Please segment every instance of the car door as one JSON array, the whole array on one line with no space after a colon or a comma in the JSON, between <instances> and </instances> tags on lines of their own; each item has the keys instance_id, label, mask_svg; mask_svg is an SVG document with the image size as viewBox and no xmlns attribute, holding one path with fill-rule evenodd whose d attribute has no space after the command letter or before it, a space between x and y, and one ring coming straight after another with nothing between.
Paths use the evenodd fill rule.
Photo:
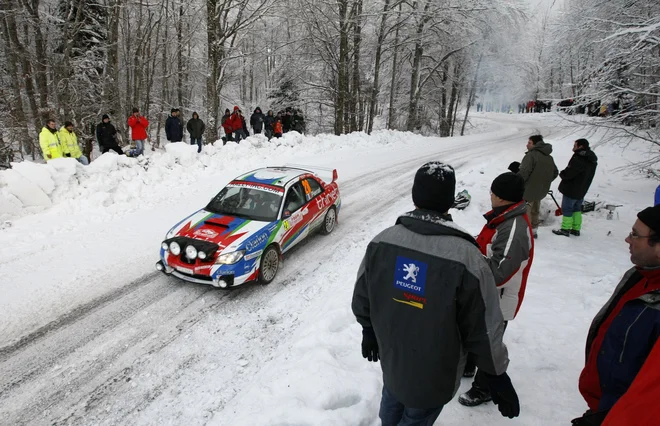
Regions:
<instances>
[{"instance_id":1,"label":"car door","mask_svg":"<svg viewBox=\"0 0 660 426\"><path fill-rule=\"evenodd\" d=\"M300 241L302 241L309 231L307 224L306 216L309 212L308 208L308 201L306 197L302 182L297 182L289 188L286 195L282 215L282 225L284 229L284 234L281 245L283 252L287 251Z\"/></svg>"},{"instance_id":2,"label":"car door","mask_svg":"<svg viewBox=\"0 0 660 426\"><path fill-rule=\"evenodd\" d=\"M325 212L328 208L322 203L318 203L317 198L321 196L323 192L323 189L321 185L316 179L310 177L301 181L306 198L309 203L307 207L308 211L307 217L310 222L310 230L313 230L319 227L323 222Z\"/></svg>"}]
</instances>

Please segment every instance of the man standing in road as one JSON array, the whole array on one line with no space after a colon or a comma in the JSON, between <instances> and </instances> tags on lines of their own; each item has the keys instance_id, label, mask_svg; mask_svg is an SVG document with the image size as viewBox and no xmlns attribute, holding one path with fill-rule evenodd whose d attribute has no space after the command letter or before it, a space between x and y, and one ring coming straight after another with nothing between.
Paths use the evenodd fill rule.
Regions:
<instances>
[{"instance_id":1,"label":"man standing in road","mask_svg":"<svg viewBox=\"0 0 660 426\"><path fill-rule=\"evenodd\" d=\"M568 166L559 174L561 181L558 189L563 195L561 208L563 217L560 230L552 230L556 235L560 235L568 237L569 235L580 236L582 221L582 204L595 175L598 160L596 154L590 149L588 140L584 139L579 139L574 142L573 150L574 154L570 160Z\"/></svg>"},{"instance_id":2,"label":"man standing in road","mask_svg":"<svg viewBox=\"0 0 660 426\"><path fill-rule=\"evenodd\" d=\"M524 200L530 204L530 211L531 221L534 237L537 238L537 232L540 221L540 207L541 201L548 193L551 183L558 175L558 170L551 155L552 151L552 145L545 143L541 135L534 135L529 138L527 145L527 151L520 165L519 173L523 178L525 182L525 187Z\"/></svg>"},{"instance_id":3,"label":"man standing in road","mask_svg":"<svg viewBox=\"0 0 660 426\"><path fill-rule=\"evenodd\" d=\"M528 275L533 261L534 251L534 243L531 226L527 213L527 204L523 201L524 183L522 177L512 172L508 172L498 176L491 184L491 204L493 209L484 215L487 221L477 238L477 242L493 274L500 297L500 306L504 321L504 329L506 329L507 323L515 318L522 304L525 292ZM459 403L466 406L476 406L492 400L486 376L479 370L476 374L471 389L459 397ZM465 368L464 376L474 376L474 364ZM474 361L474 356L470 355L467 362Z\"/></svg>"},{"instance_id":4,"label":"man standing in road","mask_svg":"<svg viewBox=\"0 0 660 426\"><path fill-rule=\"evenodd\" d=\"M518 416L520 408L517 395L506 372L509 360L502 338L504 327L498 294L491 272L474 239L454 223L448 212L454 201L456 183L453 167L438 162L430 162L421 167L415 175L412 196L416 209L400 217L395 225L383 231L370 242L359 269L352 302L352 310L363 329L362 355L370 361L381 362L384 383L379 415L383 426L406 425L431 425L457 391L465 362L466 351L476 354L478 367L485 375L494 401L503 415L512 418Z\"/></svg>"},{"instance_id":5,"label":"man standing in road","mask_svg":"<svg viewBox=\"0 0 660 426\"><path fill-rule=\"evenodd\" d=\"M660 206L646 208L639 213L630 233L625 240L629 244L630 258L634 266L626 272L608 301L594 318L587 336L585 366L579 378L579 389L589 408L583 416L572 421L574 426L588 426L605 424L616 425L636 425L657 424L658 416L653 417L648 414L657 411L657 392L652 392L653 384L648 382L648 376L639 372L643 369L648 374L657 374L660 364L660 356L658 339L660 331ZM628 406L617 403L620 399L628 402L645 401L643 408L633 411ZM610 409L613 418L626 419L623 423L610 420Z\"/></svg>"}]
</instances>

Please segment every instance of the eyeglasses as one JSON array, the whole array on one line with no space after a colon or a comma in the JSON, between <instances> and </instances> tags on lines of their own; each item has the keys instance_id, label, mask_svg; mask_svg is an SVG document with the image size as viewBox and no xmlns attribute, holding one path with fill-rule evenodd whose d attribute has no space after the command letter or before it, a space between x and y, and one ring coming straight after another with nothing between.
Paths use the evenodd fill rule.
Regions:
<instances>
[{"instance_id":1,"label":"eyeglasses","mask_svg":"<svg viewBox=\"0 0 660 426\"><path fill-rule=\"evenodd\" d=\"M651 237L651 235L648 235L644 236L636 234L633 230L632 232L629 233L628 237L632 239L642 239Z\"/></svg>"}]
</instances>

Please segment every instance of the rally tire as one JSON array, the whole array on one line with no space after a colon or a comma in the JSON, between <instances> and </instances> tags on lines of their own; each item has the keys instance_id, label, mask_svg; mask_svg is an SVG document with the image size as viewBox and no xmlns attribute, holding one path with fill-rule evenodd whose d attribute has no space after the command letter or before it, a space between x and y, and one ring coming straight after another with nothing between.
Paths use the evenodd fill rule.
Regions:
<instances>
[{"instance_id":1,"label":"rally tire","mask_svg":"<svg viewBox=\"0 0 660 426\"><path fill-rule=\"evenodd\" d=\"M271 245L266 248L261 256L259 268L259 283L266 285L273 281L279 269L280 259L280 255L275 245Z\"/></svg>"},{"instance_id":2,"label":"rally tire","mask_svg":"<svg viewBox=\"0 0 660 426\"><path fill-rule=\"evenodd\" d=\"M337 220L337 214L335 206L331 206L326 213L321 226L320 231L321 235L328 235L333 231L336 226Z\"/></svg>"}]
</instances>

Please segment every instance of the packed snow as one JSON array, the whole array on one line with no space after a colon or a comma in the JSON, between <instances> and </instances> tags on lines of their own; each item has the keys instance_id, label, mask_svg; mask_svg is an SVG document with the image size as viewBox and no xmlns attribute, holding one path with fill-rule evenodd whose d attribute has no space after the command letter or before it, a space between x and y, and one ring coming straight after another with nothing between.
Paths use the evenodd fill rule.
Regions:
<instances>
[{"instance_id":1,"label":"packed snow","mask_svg":"<svg viewBox=\"0 0 660 426\"><path fill-rule=\"evenodd\" d=\"M70 423L85 424L339 425L376 425L382 382L380 366L362 359L360 348L361 332L349 308L355 276L369 240L413 207L410 192L415 169L430 160L439 160L456 168L457 190L468 189L473 200L465 211L451 211L456 225L475 236L484 224L482 214L490 209L489 183L513 161L521 161L528 136L540 131L553 146L555 162L561 170L569 162L573 140L586 135L556 114L515 115L478 113L481 134L441 139L396 132L308 137L290 133L272 145L257 135L238 145L206 146L199 156L194 147L176 143L138 160L107 153L85 167L68 158L44 164L21 163L0 174L0 218L11 225L0 227L0 272L3 296L0 300L0 327L4 344L20 344L21 338L36 330L44 330L44 350L28 345L16 351L14 363L0 354L0 412L2 418L36 424ZM509 372L521 400L521 416L512 420L502 418L492 403L469 409L452 400L435 424L564 425L587 409L577 389L588 325L630 265L626 237L638 211L651 204L657 182L624 166L648 157L648 146L636 142L624 148L608 142L604 132L586 134L599 159L598 172L586 200L620 205L610 221L604 209L585 214L581 238L556 237L549 230L560 225L551 198L543 201L544 218L524 302L517 318L508 327L505 338L511 360ZM171 225L201 206L235 176L258 167L285 163L307 164L337 168L343 201L337 229L328 237L315 236L286 258L276 280L269 287L249 286L240 291L223 292L152 273L160 242ZM465 378L459 392L467 391L471 381Z\"/></svg>"}]
</instances>

